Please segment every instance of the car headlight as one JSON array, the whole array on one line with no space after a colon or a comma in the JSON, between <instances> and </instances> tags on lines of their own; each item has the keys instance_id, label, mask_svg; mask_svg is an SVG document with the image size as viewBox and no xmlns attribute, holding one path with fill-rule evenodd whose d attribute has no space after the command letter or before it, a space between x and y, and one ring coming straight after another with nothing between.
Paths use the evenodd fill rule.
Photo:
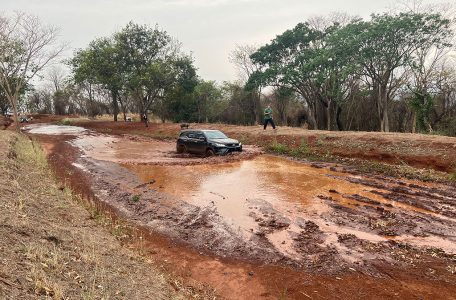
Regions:
<instances>
[{"instance_id":1,"label":"car headlight","mask_svg":"<svg viewBox=\"0 0 456 300\"><path fill-rule=\"evenodd\" d=\"M243 143L239 142L239 146L242 146L242 144Z\"/></svg>"},{"instance_id":2,"label":"car headlight","mask_svg":"<svg viewBox=\"0 0 456 300\"><path fill-rule=\"evenodd\" d=\"M214 143L212 144L216 147L227 147L225 146L227 145L218 143Z\"/></svg>"}]
</instances>

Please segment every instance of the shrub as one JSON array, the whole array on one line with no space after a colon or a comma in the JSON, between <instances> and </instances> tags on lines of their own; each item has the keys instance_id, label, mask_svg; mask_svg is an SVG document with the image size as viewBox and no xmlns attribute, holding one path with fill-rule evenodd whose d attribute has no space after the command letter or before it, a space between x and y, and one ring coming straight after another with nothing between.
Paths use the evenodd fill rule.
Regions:
<instances>
[{"instance_id":1,"label":"shrub","mask_svg":"<svg viewBox=\"0 0 456 300\"><path fill-rule=\"evenodd\" d=\"M67 118L64 118L61 122L62 125L71 125L71 120Z\"/></svg>"},{"instance_id":2,"label":"shrub","mask_svg":"<svg viewBox=\"0 0 456 300\"><path fill-rule=\"evenodd\" d=\"M450 180L455 181L456 181L456 170L455 168L451 174L450 172L449 178Z\"/></svg>"},{"instance_id":3,"label":"shrub","mask_svg":"<svg viewBox=\"0 0 456 300\"><path fill-rule=\"evenodd\" d=\"M280 154L285 154L289 152L290 151L287 145L279 143L273 143L273 144L269 146L269 150Z\"/></svg>"},{"instance_id":4,"label":"shrub","mask_svg":"<svg viewBox=\"0 0 456 300\"><path fill-rule=\"evenodd\" d=\"M133 196L132 199L133 202L139 202L140 198L140 195L137 194Z\"/></svg>"}]
</instances>

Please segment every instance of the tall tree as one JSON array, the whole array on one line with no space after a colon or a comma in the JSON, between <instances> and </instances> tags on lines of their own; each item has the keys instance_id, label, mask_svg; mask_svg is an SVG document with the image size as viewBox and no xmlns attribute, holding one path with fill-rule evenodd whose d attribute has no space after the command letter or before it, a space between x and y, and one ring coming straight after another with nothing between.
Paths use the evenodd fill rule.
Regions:
<instances>
[{"instance_id":1,"label":"tall tree","mask_svg":"<svg viewBox=\"0 0 456 300\"><path fill-rule=\"evenodd\" d=\"M361 74L369 79L376 99L377 113L380 124L380 130L388 132L390 129L388 115L388 105L391 99L391 92L395 87L394 82L398 75L411 60L414 52L423 44L430 44L439 45L445 38L449 25L449 21L438 14L410 13L401 13L397 14L390 14L372 15L371 21L356 21L346 26L338 32L339 36L340 46L350 52L357 52L357 61L362 68Z\"/></svg>"},{"instance_id":2,"label":"tall tree","mask_svg":"<svg viewBox=\"0 0 456 300\"><path fill-rule=\"evenodd\" d=\"M191 58L182 54L180 50L180 44L171 38L165 31L161 30L157 27L151 28L130 22L128 25L114 36L115 41L118 53L123 60L126 66L126 77L127 87L137 102L142 114L147 116L148 112L154 105L161 106L160 102L166 98L166 94L172 90L179 81L179 78L185 74L190 68L194 69ZM143 120L148 127L147 117Z\"/></svg>"},{"instance_id":3,"label":"tall tree","mask_svg":"<svg viewBox=\"0 0 456 300\"><path fill-rule=\"evenodd\" d=\"M259 70L254 72L250 77L247 86L251 88L259 86L272 86L280 88L287 88L299 93L306 102L305 107L311 127L317 129L317 123L315 118L316 112L316 97L313 87L313 72L314 67L313 62L316 57L320 55L320 50L317 46L318 41L322 38L322 32L313 29L306 23L300 23L294 29L285 31L284 33L278 36L270 43L258 49L255 53L251 55L252 60L260 66Z\"/></svg>"},{"instance_id":4,"label":"tall tree","mask_svg":"<svg viewBox=\"0 0 456 300\"><path fill-rule=\"evenodd\" d=\"M234 65L237 72L238 77L239 81L242 85L245 85L254 72L259 72L260 66L252 60L251 55L257 51L259 47L255 45L236 45L235 49L229 54L229 61ZM255 116L256 123L260 122L262 116L262 112L260 100L261 96L261 87L259 84L254 91L253 89L251 92L252 97L248 99L251 103L253 111L252 112Z\"/></svg>"},{"instance_id":5,"label":"tall tree","mask_svg":"<svg viewBox=\"0 0 456 300\"><path fill-rule=\"evenodd\" d=\"M204 122L208 122L209 118L211 104L221 97L221 92L214 81L200 81L195 88L194 92L194 96L196 101L197 113L197 123Z\"/></svg>"},{"instance_id":6,"label":"tall tree","mask_svg":"<svg viewBox=\"0 0 456 300\"><path fill-rule=\"evenodd\" d=\"M4 16L0 17L0 86L4 91L9 102L13 110L17 130L19 130L18 113L18 100L20 93L30 80L48 64L52 60L62 53L65 47L64 45L57 45L58 29L54 27L43 25L37 17L19 12L11 17Z\"/></svg>"}]
</instances>

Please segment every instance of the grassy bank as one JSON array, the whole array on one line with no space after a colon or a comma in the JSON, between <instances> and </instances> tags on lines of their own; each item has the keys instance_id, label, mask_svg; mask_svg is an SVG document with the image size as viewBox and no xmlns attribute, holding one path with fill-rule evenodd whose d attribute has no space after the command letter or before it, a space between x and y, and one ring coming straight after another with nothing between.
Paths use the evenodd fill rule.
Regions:
<instances>
[{"instance_id":1,"label":"grassy bank","mask_svg":"<svg viewBox=\"0 0 456 300\"><path fill-rule=\"evenodd\" d=\"M170 299L203 298L193 291L188 291L185 286L179 284L179 280L161 271L160 267L138 253L122 246L119 240L130 234L132 229L119 223L115 223L95 209L88 210L81 206L81 201L66 188L56 183L48 167L46 158L39 146L22 135L7 131L0 131L0 212L0 251L1 255L0 268L0 299L33 299L37 298L58 299Z\"/></svg>"},{"instance_id":2,"label":"grassy bank","mask_svg":"<svg viewBox=\"0 0 456 300\"><path fill-rule=\"evenodd\" d=\"M450 174L443 172L436 171L432 169L421 169L410 166L405 163L394 165L375 161L352 158L345 158L332 155L329 153L323 154L321 150L315 147L311 147L303 140L299 146L291 147L285 144L274 142L269 143L265 147L266 151L269 153L287 156L295 159L313 162L326 162L340 164L347 166L350 171L359 172L365 174L374 174L385 175L395 177L400 177L410 179L415 179L425 181L433 181L444 182L452 184L456 182L456 170Z\"/></svg>"}]
</instances>

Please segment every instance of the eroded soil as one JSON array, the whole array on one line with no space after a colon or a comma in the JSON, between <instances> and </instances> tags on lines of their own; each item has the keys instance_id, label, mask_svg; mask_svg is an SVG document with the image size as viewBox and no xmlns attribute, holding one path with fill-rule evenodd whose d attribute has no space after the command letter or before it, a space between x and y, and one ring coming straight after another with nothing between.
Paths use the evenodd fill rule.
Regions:
<instances>
[{"instance_id":1,"label":"eroded soil","mask_svg":"<svg viewBox=\"0 0 456 300\"><path fill-rule=\"evenodd\" d=\"M250 147L243 153L209 159L175 154L173 142L130 135L107 135L81 129L38 125L28 132L40 140L58 174L70 183L74 189L91 198L95 198L121 217L132 221L148 234L147 245L150 255L169 264L169 268L194 280L206 282L215 288L222 297L235 299L274 298L285 296L292 299L307 299L332 298L337 295L345 299L382 298L415 299L419 298L450 299L456 295L455 275L456 269L456 189L449 185L399 179L377 175L351 174L347 166L322 163L305 163L263 154L258 148Z\"/></svg>"}]
</instances>

